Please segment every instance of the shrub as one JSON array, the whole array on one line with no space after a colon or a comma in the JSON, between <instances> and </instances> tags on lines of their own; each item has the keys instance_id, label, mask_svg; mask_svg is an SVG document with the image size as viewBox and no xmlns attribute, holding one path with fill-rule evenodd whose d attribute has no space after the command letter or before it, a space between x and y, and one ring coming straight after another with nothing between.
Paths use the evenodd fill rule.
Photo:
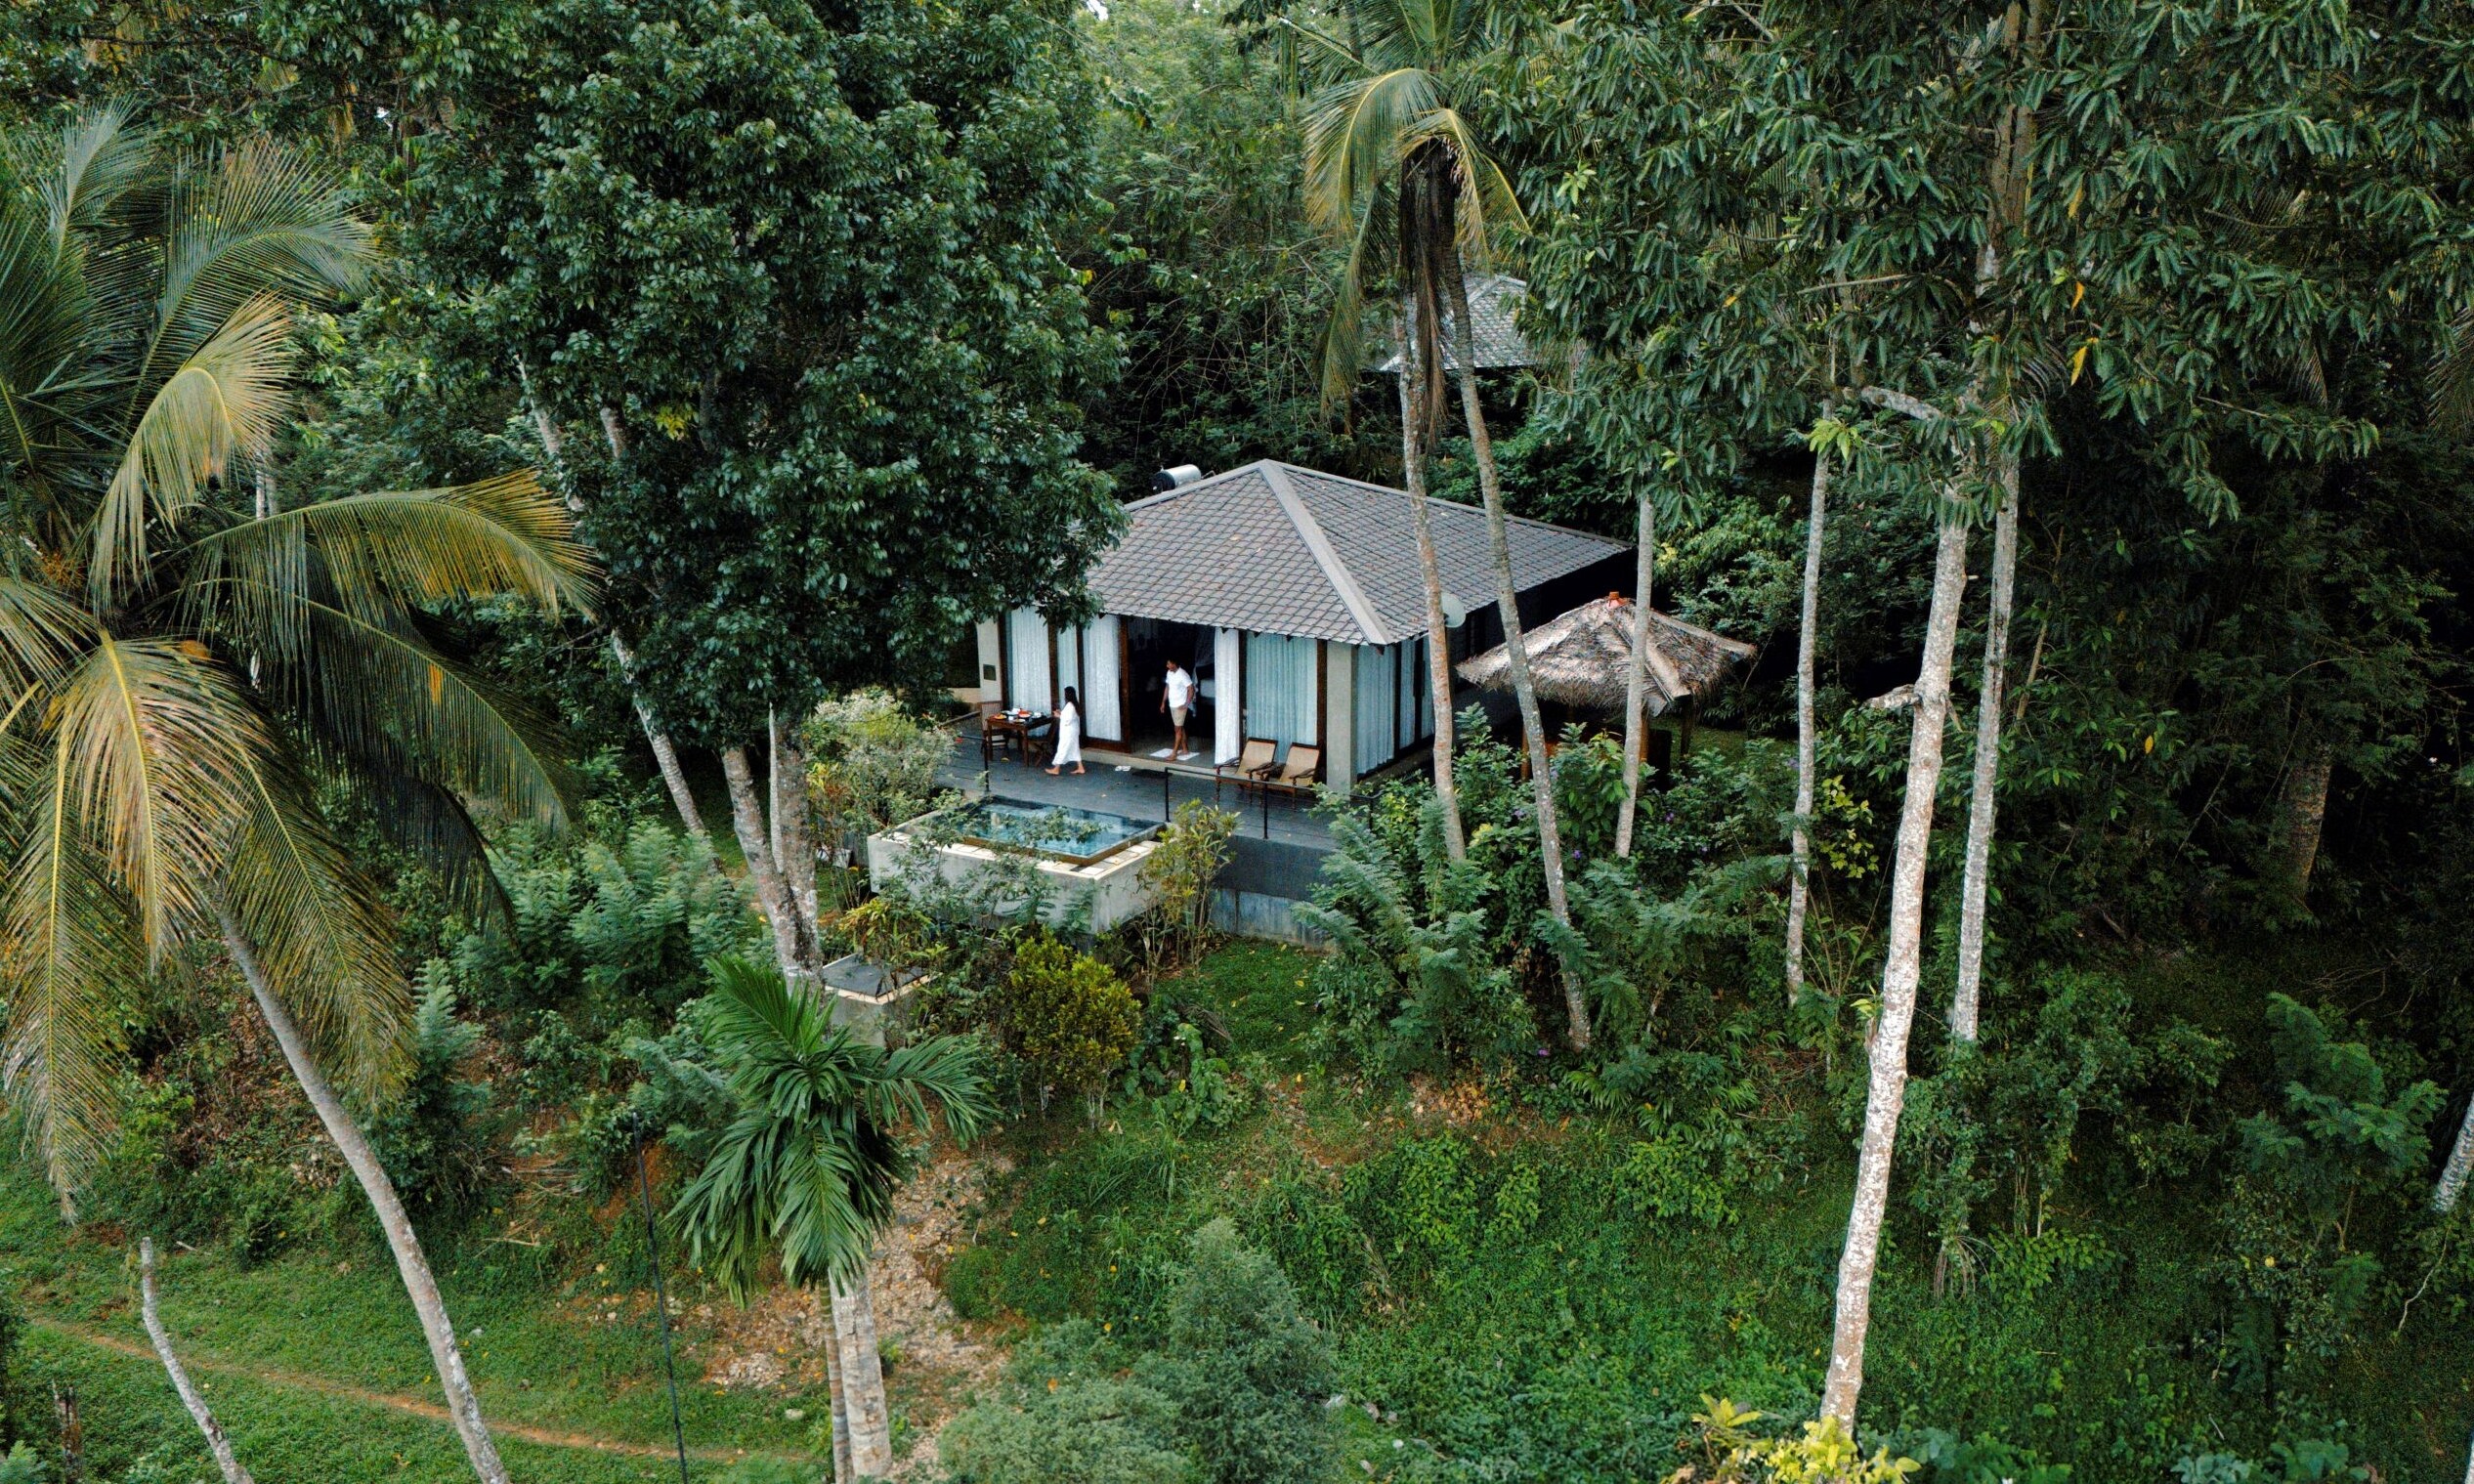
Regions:
<instances>
[{"instance_id":1,"label":"shrub","mask_svg":"<svg viewBox=\"0 0 2474 1484\"><path fill-rule=\"evenodd\" d=\"M457 996L435 962L421 980L422 996L414 1020L412 1076L401 1096L390 1101L370 1124L371 1142L407 1204L422 1214L457 1216L477 1208L494 1178L500 1130L487 1126L491 1100L490 1086L462 1076L482 1039L481 1027L456 1019Z\"/></svg>"},{"instance_id":2,"label":"shrub","mask_svg":"<svg viewBox=\"0 0 2474 1484\"><path fill-rule=\"evenodd\" d=\"M1682 1468L1670 1477L1670 1484L1700 1476L1718 1484L1899 1484L1921 1466L1913 1459L1896 1458L1884 1447L1867 1456L1834 1420L1809 1421L1793 1436L1761 1436L1754 1426L1766 1419L1762 1412L1738 1408L1727 1399L1702 1396L1703 1411L1692 1416L1694 1435L1678 1445L1681 1449L1698 1449L1703 1463ZM2034 1484L2050 1484L2050 1474L2034 1480Z\"/></svg>"},{"instance_id":3,"label":"shrub","mask_svg":"<svg viewBox=\"0 0 2474 1484\"><path fill-rule=\"evenodd\" d=\"M1033 1067L1041 1080L1044 1107L1048 1089L1062 1087L1096 1097L1110 1072L1123 1063L1133 1044L1139 1022L1139 1009L1123 980L1102 962L1045 936L1021 945L1008 976L1007 1038L1011 1049Z\"/></svg>"},{"instance_id":4,"label":"shrub","mask_svg":"<svg viewBox=\"0 0 2474 1484\"><path fill-rule=\"evenodd\" d=\"M2282 1104L2238 1125L2241 1167L2222 1213L2231 1251L2215 1269L2237 1297L2237 1311L2227 1343L2236 1370L2273 1397L2281 1366L2328 1360L2354 1341L2382 1267L2363 1229L2383 1214L2399 1214L2418 1192L2428 1154L2427 1126L2442 1105L2443 1093L2429 1081L2403 1085L2365 1041L2339 1039L2345 1025L2280 994L2269 997L2267 1015Z\"/></svg>"},{"instance_id":5,"label":"shrub","mask_svg":"<svg viewBox=\"0 0 2474 1484\"><path fill-rule=\"evenodd\" d=\"M799 729L799 742L807 760L808 797L825 826L817 842L830 851L844 848L846 834L874 832L924 813L935 793L935 772L953 748L950 733L907 710L888 691L873 687L821 702Z\"/></svg>"},{"instance_id":6,"label":"shrub","mask_svg":"<svg viewBox=\"0 0 2474 1484\"><path fill-rule=\"evenodd\" d=\"M1243 1245L1232 1223L1222 1217L1205 1225L1191 1238L1188 1262L1169 1300L1166 1350L1138 1372L1175 1404L1177 1431L1202 1461L1202 1476L1216 1484L1307 1484L1329 1477L1331 1446L1320 1404L1334 1382L1331 1339L1301 1313L1292 1283L1268 1254Z\"/></svg>"},{"instance_id":7,"label":"shrub","mask_svg":"<svg viewBox=\"0 0 2474 1484\"><path fill-rule=\"evenodd\" d=\"M1079 1320L1057 1325L1020 1346L998 1399L961 1414L940 1435L938 1451L959 1484L1186 1484L1198 1476L1191 1456L1177 1445L1175 1403L1147 1384L1120 1378L1112 1344L1094 1325Z\"/></svg>"},{"instance_id":8,"label":"shrub","mask_svg":"<svg viewBox=\"0 0 2474 1484\"><path fill-rule=\"evenodd\" d=\"M1239 822L1235 813L1191 800L1179 805L1149 857L1139 866L1138 878L1153 904L1144 923L1145 956L1153 965L1191 958L1201 950L1208 935L1212 886L1228 861L1228 843Z\"/></svg>"}]
</instances>

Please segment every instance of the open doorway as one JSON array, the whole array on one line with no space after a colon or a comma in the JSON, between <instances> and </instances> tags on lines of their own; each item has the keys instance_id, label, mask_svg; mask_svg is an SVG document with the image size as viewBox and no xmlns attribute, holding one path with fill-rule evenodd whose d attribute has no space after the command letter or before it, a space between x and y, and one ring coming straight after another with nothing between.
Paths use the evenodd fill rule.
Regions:
<instances>
[{"instance_id":1,"label":"open doorway","mask_svg":"<svg viewBox=\"0 0 2474 1484\"><path fill-rule=\"evenodd\" d=\"M1214 630L1206 626L1163 620L1130 617L1123 619L1128 657L1126 683L1128 710L1125 720L1128 750L1145 756L1168 749L1172 740L1171 719L1163 707L1167 662L1173 657L1198 680L1197 706L1187 725L1187 747L1200 759L1209 759L1213 745L1216 686Z\"/></svg>"}]
</instances>

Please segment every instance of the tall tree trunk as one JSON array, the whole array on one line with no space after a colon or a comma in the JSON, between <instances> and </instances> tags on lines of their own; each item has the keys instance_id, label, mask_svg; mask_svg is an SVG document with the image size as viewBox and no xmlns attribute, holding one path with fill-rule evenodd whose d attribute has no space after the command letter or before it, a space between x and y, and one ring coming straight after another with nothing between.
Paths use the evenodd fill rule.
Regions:
<instances>
[{"instance_id":1,"label":"tall tree trunk","mask_svg":"<svg viewBox=\"0 0 2474 1484\"><path fill-rule=\"evenodd\" d=\"M836 1284L832 1299L841 1362L849 1428L851 1466L857 1478L878 1477L889 1473L893 1465L889 1420L873 1307L872 1281L864 1272L860 1282L846 1290Z\"/></svg>"},{"instance_id":2,"label":"tall tree trunk","mask_svg":"<svg viewBox=\"0 0 2474 1484\"><path fill-rule=\"evenodd\" d=\"M1442 607L1443 591L1426 494L1423 417L1414 388L1422 384L1416 333L1412 331L1411 298L1403 294L1401 336L1403 364L1399 379L1405 487L1410 496L1417 552L1426 596L1429 677L1434 719L1432 745L1434 786L1443 817L1447 855L1456 862L1466 856L1466 838L1457 792L1450 636Z\"/></svg>"},{"instance_id":3,"label":"tall tree trunk","mask_svg":"<svg viewBox=\"0 0 2474 1484\"><path fill-rule=\"evenodd\" d=\"M1646 728L1646 684L1649 668L1654 570L1655 510L1651 492L1645 486L1640 496L1638 513L1636 593L1632 621L1631 654L1627 667L1626 707L1622 769L1624 794L1619 808L1613 849L1618 859L1631 857L1638 808Z\"/></svg>"},{"instance_id":4,"label":"tall tree trunk","mask_svg":"<svg viewBox=\"0 0 2474 1484\"><path fill-rule=\"evenodd\" d=\"M394 1185L365 1137L318 1069L300 1031L269 983L254 950L227 908L217 907L224 942L301 1088L376 1212L425 1334L451 1420L461 1438L477 1477L487 1484L507 1484L508 1475L485 1422L432 1271Z\"/></svg>"},{"instance_id":5,"label":"tall tree trunk","mask_svg":"<svg viewBox=\"0 0 2474 1484\"><path fill-rule=\"evenodd\" d=\"M812 983L796 910L770 851L764 807L758 794L746 747L736 745L723 749L721 758L731 803L734 828L745 858L758 906L771 928L778 963L787 979L794 986Z\"/></svg>"},{"instance_id":6,"label":"tall tree trunk","mask_svg":"<svg viewBox=\"0 0 2474 1484\"><path fill-rule=\"evenodd\" d=\"M2470 1171L2474 1171L2474 1098L2470 1100L2452 1150L2435 1188L2432 1204L2434 1210L2444 1213L2452 1211L2459 1200Z\"/></svg>"},{"instance_id":7,"label":"tall tree trunk","mask_svg":"<svg viewBox=\"0 0 2474 1484\"><path fill-rule=\"evenodd\" d=\"M856 1477L853 1463L841 1337L835 1306L829 1296L822 1306L827 1329L826 1345L831 1444L834 1484L853 1484Z\"/></svg>"},{"instance_id":8,"label":"tall tree trunk","mask_svg":"<svg viewBox=\"0 0 2474 1484\"><path fill-rule=\"evenodd\" d=\"M1967 528L1955 515L1944 512L1938 540L1933 584L1893 873L1889 939L1878 1020L1871 1039L1868 1093L1856 1179L1837 1286L1833 1340L1821 1414L1854 1435L1873 1282L1907 1074L1906 1048L1915 1009L1921 961L1926 864L1942 758L1956 631L1965 586Z\"/></svg>"},{"instance_id":9,"label":"tall tree trunk","mask_svg":"<svg viewBox=\"0 0 2474 1484\"><path fill-rule=\"evenodd\" d=\"M689 784L671 738L660 723L637 683L635 656L615 630L608 633L609 647L629 692L632 704L667 790L688 833L709 846L710 836Z\"/></svg>"},{"instance_id":10,"label":"tall tree trunk","mask_svg":"<svg viewBox=\"0 0 2474 1484\"><path fill-rule=\"evenodd\" d=\"M769 716L771 758L769 777L772 798L773 846L777 865L801 922L805 942L813 946L822 942L815 850L806 797L806 765L794 733Z\"/></svg>"},{"instance_id":11,"label":"tall tree trunk","mask_svg":"<svg viewBox=\"0 0 2474 1484\"><path fill-rule=\"evenodd\" d=\"M637 681L634 655L614 628L607 631L608 644L663 781L688 833L709 847L710 836L689 787L671 739L658 721ZM533 390L528 363L519 357L517 366L537 434L571 514L581 519L585 508L565 472L563 461L564 435ZM623 454L625 445L615 418L604 412L604 431L614 461Z\"/></svg>"},{"instance_id":12,"label":"tall tree trunk","mask_svg":"<svg viewBox=\"0 0 2474 1484\"><path fill-rule=\"evenodd\" d=\"M169 1335L158 1314L155 1252L150 1236L141 1238L141 1288L143 1323L183 1404L201 1432L227 1484L255 1484L248 1470L238 1462L226 1435L177 1357Z\"/></svg>"},{"instance_id":13,"label":"tall tree trunk","mask_svg":"<svg viewBox=\"0 0 2474 1484\"><path fill-rule=\"evenodd\" d=\"M1528 662L1498 474L1478 392L1471 303L1456 248L1444 246L1446 284L1451 295L1454 349L1460 361L1459 390L1479 477L1511 675L1526 740L1549 907L1557 922L1568 930L1571 922L1552 774L1539 705ZM1557 955L1567 1011L1567 1042L1575 1051L1588 1048L1591 1039L1589 1010L1575 965Z\"/></svg>"},{"instance_id":14,"label":"tall tree trunk","mask_svg":"<svg viewBox=\"0 0 2474 1484\"><path fill-rule=\"evenodd\" d=\"M1820 587L1823 567L1827 495L1831 475L1829 451L1817 449L1811 489L1798 648L1797 696L1797 786L1791 841L1792 863L1786 929L1784 974L1789 1004L1799 1001L1804 983L1804 939L1810 906L1811 831L1816 792L1816 665Z\"/></svg>"},{"instance_id":15,"label":"tall tree trunk","mask_svg":"<svg viewBox=\"0 0 2474 1484\"><path fill-rule=\"evenodd\" d=\"M2006 448L1996 454L2001 500L1995 519L1983 679L1980 693L1963 881L1956 988L1950 1017L1951 1034L1957 1041L1972 1043L1978 1040L1991 842L1994 836L2006 662L2013 609L2019 512L2020 461L2017 453Z\"/></svg>"},{"instance_id":16,"label":"tall tree trunk","mask_svg":"<svg viewBox=\"0 0 2474 1484\"><path fill-rule=\"evenodd\" d=\"M2299 907L2305 900L2321 843L2332 772L2332 748L2325 743L2314 744L2287 776L2284 793L2286 835L2284 854L2285 885L2291 901Z\"/></svg>"}]
</instances>

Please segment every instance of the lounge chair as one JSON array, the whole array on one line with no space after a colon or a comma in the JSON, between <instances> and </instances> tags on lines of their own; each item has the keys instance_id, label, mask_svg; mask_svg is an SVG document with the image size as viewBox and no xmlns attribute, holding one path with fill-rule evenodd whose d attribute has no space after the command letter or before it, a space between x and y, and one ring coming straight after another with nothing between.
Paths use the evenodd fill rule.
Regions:
<instances>
[{"instance_id":1,"label":"lounge chair","mask_svg":"<svg viewBox=\"0 0 2474 1484\"><path fill-rule=\"evenodd\" d=\"M1278 744L1271 739L1255 738L1245 740L1239 757L1233 761L1215 764L1216 799L1221 780L1233 777L1243 790L1273 767Z\"/></svg>"}]
</instances>

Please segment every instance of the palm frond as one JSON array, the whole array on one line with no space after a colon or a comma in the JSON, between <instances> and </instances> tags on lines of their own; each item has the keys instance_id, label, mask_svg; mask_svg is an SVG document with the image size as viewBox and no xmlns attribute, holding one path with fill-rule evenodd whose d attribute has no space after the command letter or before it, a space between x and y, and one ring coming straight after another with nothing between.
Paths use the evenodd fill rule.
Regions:
<instances>
[{"instance_id":1,"label":"palm frond","mask_svg":"<svg viewBox=\"0 0 2474 1484\"><path fill-rule=\"evenodd\" d=\"M84 825L117 887L128 894L150 961L170 946L176 925L207 920L213 864L251 808L248 786L250 753L264 750L266 734L259 717L200 647L162 640L118 640L106 633L59 686L54 724L59 745L68 750L73 817Z\"/></svg>"},{"instance_id":2,"label":"palm frond","mask_svg":"<svg viewBox=\"0 0 2474 1484\"><path fill-rule=\"evenodd\" d=\"M1364 288L1385 257L1397 227L1395 206L1388 193L1378 193L1365 201L1351 237L1349 257L1336 284L1333 309L1324 333L1322 395L1326 408L1346 403L1365 360L1365 313Z\"/></svg>"},{"instance_id":3,"label":"palm frond","mask_svg":"<svg viewBox=\"0 0 2474 1484\"><path fill-rule=\"evenodd\" d=\"M88 581L98 599L107 601L143 579L148 566L148 525L149 514L171 523L197 501L208 481L224 476L236 454L262 459L280 424L292 353L290 316L280 301L261 296L238 307L229 320L157 387L140 414L97 517Z\"/></svg>"},{"instance_id":4,"label":"palm frond","mask_svg":"<svg viewBox=\"0 0 2474 1484\"><path fill-rule=\"evenodd\" d=\"M314 791L293 758L271 746L249 750L242 758L248 812L233 840L222 885L224 902L256 949L272 988L298 1020L329 1076L366 1096L398 1086L407 1069L414 1001L395 955L395 925L370 880L307 803Z\"/></svg>"},{"instance_id":5,"label":"palm frond","mask_svg":"<svg viewBox=\"0 0 2474 1484\"><path fill-rule=\"evenodd\" d=\"M83 436L84 428L108 397L108 383L93 374L98 346L93 300L75 262L55 251L34 202L16 192L0 191L0 487L14 486L31 492L57 515L61 509L57 487L104 460L101 441Z\"/></svg>"},{"instance_id":6,"label":"palm frond","mask_svg":"<svg viewBox=\"0 0 2474 1484\"><path fill-rule=\"evenodd\" d=\"M164 367L185 360L253 301L263 298L298 303L357 291L365 280L373 252L370 229L348 211L333 172L303 152L262 137L222 152L212 160L185 161L175 175L167 200L165 253L147 344L135 375L141 390Z\"/></svg>"},{"instance_id":7,"label":"palm frond","mask_svg":"<svg viewBox=\"0 0 2474 1484\"><path fill-rule=\"evenodd\" d=\"M2434 425L2444 432L2458 433L2474 422L2474 306L2467 307L2452 320L2443 352L2431 375L2430 413Z\"/></svg>"},{"instance_id":8,"label":"palm frond","mask_svg":"<svg viewBox=\"0 0 2474 1484\"><path fill-rule=\"evenodd\" d=\"M1525 233L1529 223L1500 166L1487 153L1459 110L1440 106L1422 118L1405 143L1410 151L1429 140L1442 147L1451 158L1456 186L1457 244L1468 265L1481 268L1491 262L1498 230Z\"/></svg>"},{"instance_id":9,"label":"palm frond","mask_svg":"<svg viewBox=\"0 0 2474 1484\"><path fill-rule=\"evenodd\" d=\"M506 926L512 921L514 907L491 861L488 842L467 807L452 791L410 773L392 771L370 782L375 828L391 845L437 873L447 908L476 921Z\"/></svg>"},{"instance_id":10,"label":"palm frond","mask_svg":"<svg viewBox=\"0 0 2474 1484\"><path fill-rule=\"evenodd\" d=\"M563 827L570 814L568 772L540 738L538 724L517 706L439 653L403 615L379 618L355 614L326 601L304 600L303 647L297 655L266 657L266 684L314 730L358 763L416 773L476 801L483 801L552 827Z\"/></svg>"},{"instance_id":11,"label":"palm frond","mask_svg":"<svg viewBox=\"0 0 2474 1484\"><path fill-rule=\"evenodd\" d=\"M1439 94L1434 76L1420 67L1402 67L1369 76L1344 80L1321 90L1308 102L1304 116L1305 159L1303 201L1309 221L1332 232L1352 229L1358 204L1374 192L1388 189L1404 152L1401 142L1423 117L1439 106Z\"/></svg>"},{"instance_id":12,"label":"palm frond","mask_svg":"<svg viewBox=\"0 0 2474 1484\"><path fill-rule=\"evenodd\" d=\"M116 1123L117 1012L125 988L144 973L135 914L97 852L79 810L74 741L57 733L46 750L13 743L8 749L20 842L7 885L5 940L0 940L0 972L6 975L8 1007L5 1040L0 1042L0 1081L55 1188L72 1194L100 1161Z\"/></svg>"},{"instance_id":13,"label":"palm frond","mask_svg":"<svg viewBox=\"0 0 2474 1484\"><path fill-rule=\"evenodd\" d=\"M0 573L0 704L12 704L33 688L58 682L93 635L93 628L88 615L47 585L15 574Z\"/></svg>"},{"instance_id":14,"label":"palm frond","mask_svg":"<svg viewBox=\"0 0 2474 1484\"><path fill-rule=\"evenodd\" d=\"M924 1125L928 1118L924 1102L932 1100L942 1110L951 1135L967 1144L993 1121L994 1109L986 1091L985 1059L976 1039L948 1036L909 1044L887 1053L874 1096L874 1114L888 1126L906 1118Z\"/></svg>"},{"instance_id":15,"label":"palm frond","mask_svg":"<svg viewBox=\"0 0 2474 1484\"><path fill-rule=\"evenodd\" d=\"M54 255L66 258L72 234L99 229L114 205L142 181L153 161L154 144L152 133L131 126L134 108L127 101L112 101L73 118L43 143L38 175L33 158L20 165L20 175L34 186L45 212Z\"/></svg>"},{"instance_id":16,"label":"palm frond","mask_svg":"<svg viewBox=\"0 0 2474 1484\"><path fill-rule=\"evenodd\" d=\"M316 572L339 606L367 618L394 611L396 598L422 604L507 594L529 598L551 612L587 608L593 596L591 558L575 536L570 514L530 470L459 487L354 495L320 501L206 533L184 547L183 599L192 621L243 634L253 646L296 654Z\"/></svg>"},{"instance_id":17,"label":"palm frond","mask_svg":"<svg viewBox=\"0 0 2474 1484\"><path fill-rule=\"evenodd\" d=\"M913 1166L914 1155L895 1134L904 1118L923 1118L926 1097L943 1103L958 1133L975 1132L989 1114L973 1045L946 1039L888 1055L833 1027L825 1002L789 985L773 965L727 955L712 962L714 986L700 1026L709 1045L730 1064L729 1081L741 1110L674 1208L689 1237L693 1258L743 1299L752 1288L767 1254L778 1251L786 1278L796 1284L850 1280L863 1271L875 1236L892 1217L892 1195Z\"/></svg>"}]
</instances>

